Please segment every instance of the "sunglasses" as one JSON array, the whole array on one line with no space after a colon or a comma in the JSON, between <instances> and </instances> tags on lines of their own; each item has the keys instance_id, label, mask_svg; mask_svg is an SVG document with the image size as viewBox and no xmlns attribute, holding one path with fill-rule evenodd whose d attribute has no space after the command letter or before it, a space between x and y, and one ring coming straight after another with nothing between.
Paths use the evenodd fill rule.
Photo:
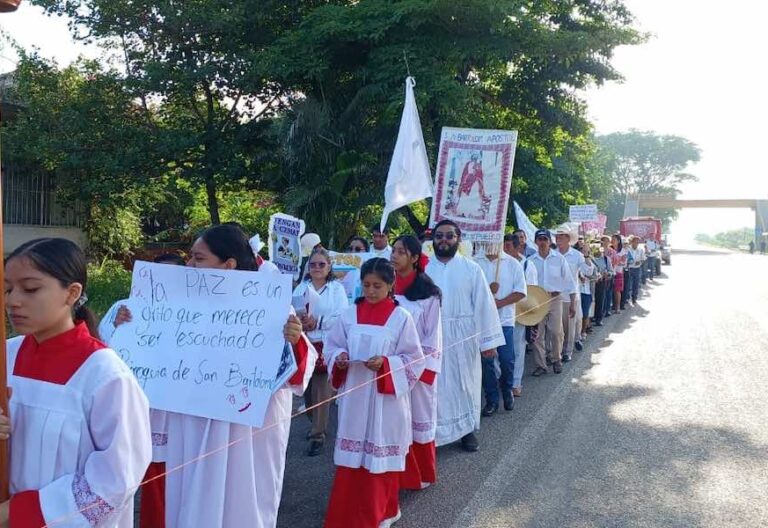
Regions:
<instances>
[{"instance_id":1,"label":"sunglasses","mask_svg":"<svg viewBox=\"0 0 768 528\"><path fill-rule=\"evenodd\" d=\"M327 262L310 262L309 265L310 269L323 269L327 266Z\"/></svg>"},{"instance_id":2,"label":"sunglasses","mask_svg":"<svg viewBox=\"0 0 768 528\"><path fill-rule=\"evenodd\" d=\"M536 238L536 241L540 241L543 240L549 241L550 239L548 237L544 236L540 236Z\"/></svg>"},{"instance_id":3,"label":"sunglasses","mask_svg":"<svg viewBox=\"0 0 768 528\"><path fill-rule=\"evenodd\" d=\"M354 246L349 246L347 249L348 252L352 252L354 253L361 252L365 252L365 248L364 247Z\"/></svg>"},{"instance_id":4,"label":"sunglasses","mask_svg":"<svg viewBox=\"0 0 768 528\"><path fill-rule=\"evenodd\" d=\"M438 241L441 240L446 239L444 240L450 241L456 238L457 238L455 233L453 232L441 233L443 232L437 232L433 234L433 239Z\"/></svg>"}]
</instances>

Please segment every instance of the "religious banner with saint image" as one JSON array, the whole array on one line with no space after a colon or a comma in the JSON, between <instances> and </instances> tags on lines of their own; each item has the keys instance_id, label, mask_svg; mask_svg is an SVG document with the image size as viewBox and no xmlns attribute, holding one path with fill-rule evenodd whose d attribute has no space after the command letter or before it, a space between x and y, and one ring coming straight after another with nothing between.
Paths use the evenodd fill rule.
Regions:
<instances>
[{"instance_id":1,"label":"religious banner with saint image","mask_svg":"<svg viewBox=\"0 0 768 528\"><path fill-rule=\"evenodd\" d=\"M431 215L431 228L444 219L452 220L459 226L464 240L487 246L500 246L503 242L503 235L506 222L517 136L517 131L462 129L446 127L442 130Z\"/></svg>"}]
</instances>

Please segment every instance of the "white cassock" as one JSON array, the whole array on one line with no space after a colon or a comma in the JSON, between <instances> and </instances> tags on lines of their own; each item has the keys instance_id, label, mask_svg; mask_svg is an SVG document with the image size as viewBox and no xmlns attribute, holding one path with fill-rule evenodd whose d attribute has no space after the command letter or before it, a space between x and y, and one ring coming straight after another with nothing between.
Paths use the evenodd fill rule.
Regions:
<instances>
[{"instance_id":1,"label":"white cassock","mask_svg":"<svg viewBox=\"0 0 768 528\"><path fill-rule=\"evenodd\" d=\"M442 373L438 378L437 398L438 396L436 446L449 444L478 429L480 424L481 390L481 351L495 348L506 343L493 297L481 268L474 262L458 254L445 264L434 258L430 259L426 272L440 288L443 296L442 308L443 339L446 344L443 353Z\"/></svg>"},{"instance_id":2,"label":"white cassock","mask_svg":"<svg viewBox=\"0 0 768 528\"><path fill-rule=\"evenodd\" d=\"M408 311L413 318L425 357L425 365L424 370L440 374L442 367L442 336L440 300L436 297L415 301L409 301L405 296L399 295L395 297L402 308ZM413 440L422 444L426 444L435 440L437 417L437 382L430 384L421 381L412 388L411 395Z\"/></svg>"},{"instance_id":3,"label":"white cassock","mask_svg":"<svg viewBox=\"0 0 768 528\"><path fill-rule=\"evenodd\" d=\"M133 375L116 353L91 336L84 323L79 323L75 328L39 344L30 336L14 338L7 342L9 374L8 384L14 391L9 405L12 421L10 482L12 497L10 505L10 526L32 526L55 525L71 527L133 528L133 497L149 464L151 456L148 403Z\"/></svg>"},{"instance_id":4,"label":"white cassock","mask_svg":"<svg viewBox=\"0 0 768 528\"><path fill-rule=\"evenodd\" d=\"M406 468L406 457L412 440L410 392L424 370L424 357L415 326L409 312L385 301L372 305L364 301L347 309L331 330L325 344L332 383L339 391L338 427L333 460L337 467L324 524L325 528L377 527L386 519L393 519L399 511L399 476ZM384 356L382 368L375 374L362 363L374 356ZM342 352L349 353L350 363L345 371L331 367Z\"/></svg>"},{"instance_id":5,"label":"white cassock","mask_svg":"<svg viewBox=\"0 0 768 528\"><path fill-rule=\"evenodd\" d=\"M267 408L263 427L259 428L176 413L167 412L166 481L166 528L210 527L223 528L245 527L252 528L275 528L281 495L292 408L292 395L302 395L312 377L317 354L308 339L303 335L296 348L302 349L305 355L298 363L300 371L288 383L273 394ZM259 268L263 271L277 271L273 264L266 262ZM210 453L210 455L187 465L176 471L172 469Z\"/></svg>"},{"instance_id":6,"label":"white cassock","mask_svg":"<svg viewBox=\"0 0 768 528\"><path fill-rule=\"evenodd\" d=\"M160 410L150 408L149 414L152 445L152 463L161 463L165 462L165 452L167 441L167 412ZM128 306L130 300L124 299L114 303L101 319L98 328L99 335L103 342L109 346L116 330L114 324L119 308L123 305Z\"/></svg>"},{"instance_id":7,"label":"white cassock","mask_svg":"<svg viewBox=\"0 0 768 528\"><path fill-rule=\"evenodd\" d=\"M380 250L375 248L372 245L370 249L371 258L383 258L387 260L390 260L392 252L392 247L388 245L386 247Z\"/></svg>"},{"instance_id":8,"label":"white cassock","mask_svg":"<svg viewBox=\"0 0 768 528\"><path fill-rule=\"evenodd\" d=\"M395 395L382 394L373 380L378 375L359 362L350 363L343 385L338 388L340 395L334 461L336 465L352 468L363 467L373 474L405 470L405 456L412 441L411 422L410 391L424 370L423 353L414 323L409 313L397 306L383 326L357 323L357 305L346 309L327 337L326 346L329 370L340 353L347 351L352 359L363 356L367 359L377 355L387 358ZM341 394L352 387L353 393Z\"/></svg>"}]
</instances>

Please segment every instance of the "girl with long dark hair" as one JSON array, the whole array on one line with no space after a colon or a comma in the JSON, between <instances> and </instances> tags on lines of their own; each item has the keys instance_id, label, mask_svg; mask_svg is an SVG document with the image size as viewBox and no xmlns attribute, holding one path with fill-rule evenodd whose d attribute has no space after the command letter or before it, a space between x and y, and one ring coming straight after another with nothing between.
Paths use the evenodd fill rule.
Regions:
<instances>
[{"instance_id":1,"label":"girl with long dark hair","mask_svg":"<svg viewBox=\"0 0 768 528\"><path fill-rule=\"evenodd\" d=\"M168 528L195 526L274 528L281 496L287 444L289 436L293 394L302 395L312 374L316 358L314 348L303 334L300 319L291 314L283 329L283 334L295 357L298 370L289 381L272 395L267 408L263 428L259 428L176 413L168 413L166 459L168 468L184 467L168 474L166 480L165 520ZM276 267L266 260L260 264L244 232L237 225L223 224L208 228L194 241L187 266L226 270L278 272ZM221 353L215 349L211 349L210 354Z\"/></svg>"},{"instance_id":2,"label":"girl with long dark hair","mask_svg":"<svg viewBox=\"0 0 768 528\"><path fill-rule=\"evenodd\" d=\"M369 527L389 526L400 517L399 502L399 476L405 469L406 454L412 442L410 391L421 375L424 367L424 358L415 325L409 313L397 305L393 292L395 273L391 262L381 258L372 258L362 265L361 272L364 295L345 311L331 330L326 342L326 354L331 371L330 376L334 387L341 391L351 390L339 399L338 424L334 461L337 467L324 526L328 528Z\"/></svg>"},{"instance_id":3,"label":"girl with long dark hair","mask_svg":"<svg viewBox=\"0 0 768 528\"><path fill-rule=\"evenodd\" d=\"M441 291L424 271L428 259L422 252L422 246L415 237L408 235L399 237L393 245L391 260L396 272L394 292L397 300L413 317L425 357L425 370L411 392L413 443L409 450L406 462L406 470L401 476L401 486L406 489L422 489L436 482L436 455L435 438L437 414L437 390L436 378L441 369L442 357Z\"/></svg>"},{"instance_id":4,"label":"girl with long dark hair","mask_svg":"<svg viewBox=\"0 0 768 528\"><path fill-rule=\"evenodd\" d=\"M0 524L15 526L46 526L63 522L68 526L108 526L128 528L133 526L133 496L150 462L152 452L148 403L134 376L118 355L99 340L94 316L87 306L87 272L85 255L75 243L61 238L42 238L25 243L7 257L4 286L9 319L19 337L8 340L9 385L13 390L9 411L13 422L10 448L13 453L10 472L11 500L0 507Z\"/></svg>"}]
</instances>

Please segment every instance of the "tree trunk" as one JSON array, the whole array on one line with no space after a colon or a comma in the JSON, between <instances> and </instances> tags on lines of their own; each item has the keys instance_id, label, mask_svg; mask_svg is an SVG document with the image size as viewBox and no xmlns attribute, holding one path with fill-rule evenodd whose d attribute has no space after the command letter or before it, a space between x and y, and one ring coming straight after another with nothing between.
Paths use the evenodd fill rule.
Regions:
<instances>
[{"instance_id":1,"label":"tree trunk","mask_svg":"<svg viewBox=\"0 0 768 528\"><path fill-rule=\"evenodd\" d=\"M219 206L216 191L216 185L213 176L209 175L206 179L206 185L205 183L207 198L208 208L212 225L216 225L220 224Z\"/></svg>"}]
</instances>

